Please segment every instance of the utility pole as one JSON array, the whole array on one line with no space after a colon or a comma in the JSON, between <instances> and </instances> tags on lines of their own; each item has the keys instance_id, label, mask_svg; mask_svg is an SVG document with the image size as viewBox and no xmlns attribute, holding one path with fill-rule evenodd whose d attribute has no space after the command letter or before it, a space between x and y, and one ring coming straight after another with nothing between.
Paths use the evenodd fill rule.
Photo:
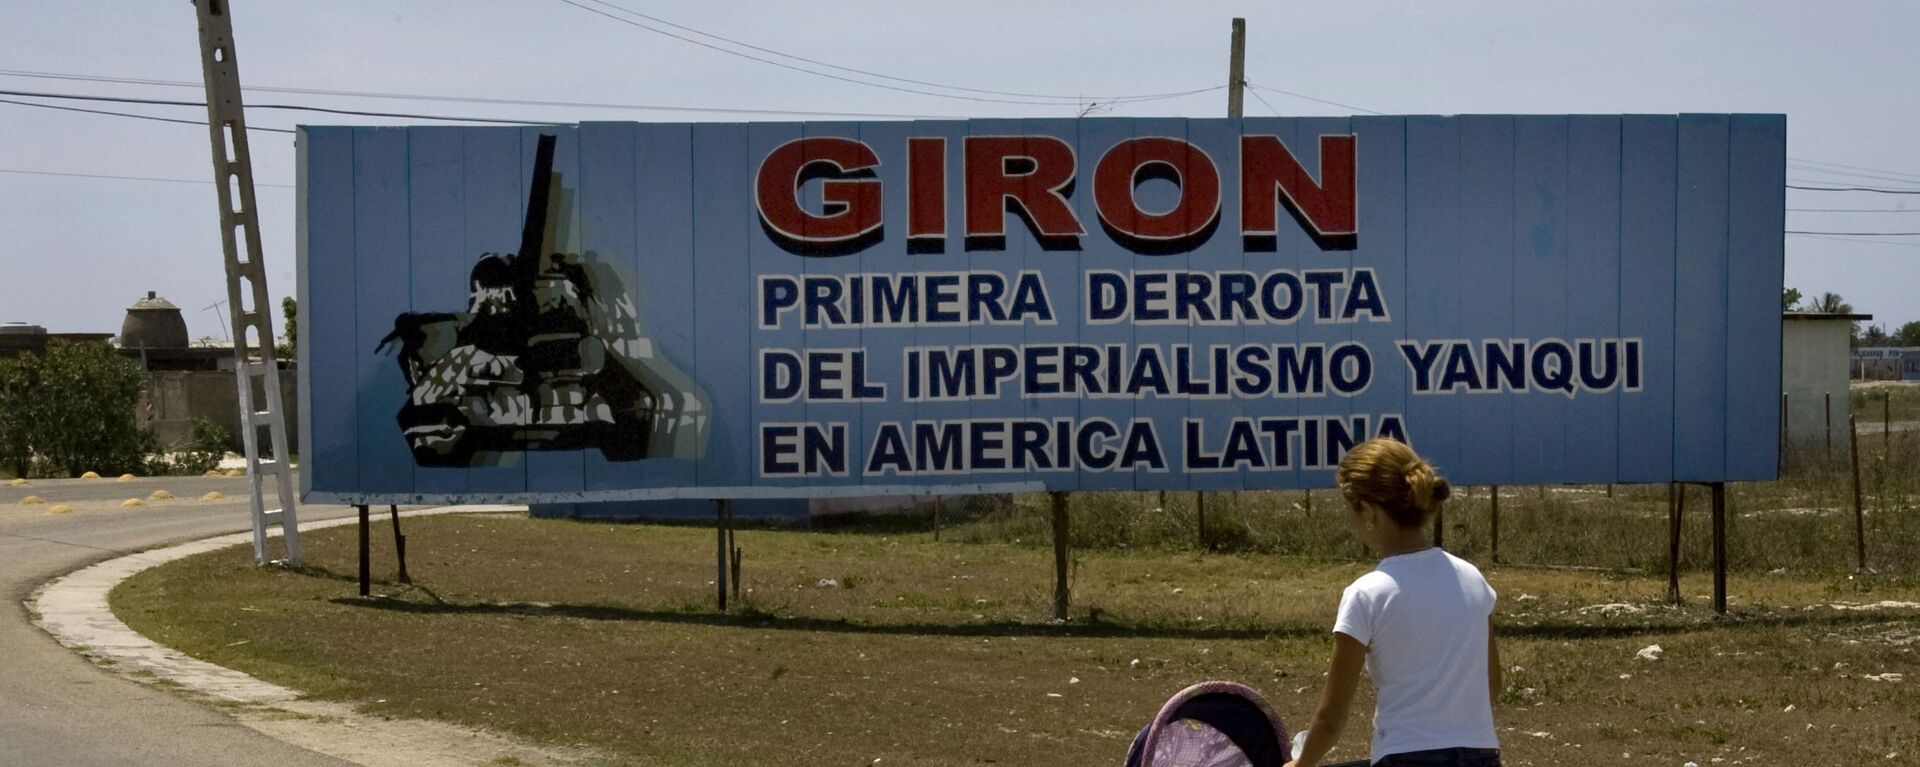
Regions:
<instances>
[{"instance_id":1,"label":"utility pole","mask_svg":"<svg viewBox=\"0 0 1920 767\"><path fill-rule=\"evenodd\" d=\"M1243 116L1245 45L1245 18L1233 18L1232 23L1232 31L1230 61L1230 71L1228 85L1228 118L1239 118Z\"/></svg>"},{"instance_id":2,"label":"utility pole","mask_svg":"<svg viewBox=\"0 0 1920 767\"><path fill-rule=\"evenodd\" d=\"M254 556L257 564L268 563L267 532L273 525L281 528L286 564L297 568L302 562L297 515L278 366L275 350L249 146L228 0L196 0L196 10L212 159L217 192L238 399L250 494ZM367 534L367 506L359 506L362 541ZM271 509L264 496L270 488L278 498Z\"/></svg>"}]
</instances>

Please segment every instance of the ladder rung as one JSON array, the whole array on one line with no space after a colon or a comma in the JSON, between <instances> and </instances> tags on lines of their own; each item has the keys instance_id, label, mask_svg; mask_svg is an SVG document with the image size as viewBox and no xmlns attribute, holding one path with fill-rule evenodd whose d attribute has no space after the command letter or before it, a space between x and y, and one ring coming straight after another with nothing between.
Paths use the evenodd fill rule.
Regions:
<instances>
[{"instance_id":1,"label":"ladder rung","mask_svg":"<svg viewBox=\"0 0 1920 767\"><path fill-rule=\"evenodd\" d=\"M257 362L249 361L242 364L249 375L263 377L273 370L273 366L269 366L264 362Z\"/></svg>"},{"instance_id":2,"label":"ladder rung","mask_svg":"<svg viewBox=\"0 0 1920 767\"><path fill-rule=\"evenodd\" d=\"M263 525L278 524L283 524L283 519L286 515L283 509L271 509L261 511L259 515Z\"/></svg>"},{"instance_id":3,"label":"ladder rung","mask_svg":"<svg viewBox=\"0 0 1920 767\"><path fill-rule=\"evenodd\" d=\"M280 422L273 411L262 410L253 412L249 420L252 425L258 427L278 424Z\"/></svg>"},{"instance_id":4,"label":"ladder rung","mask_svg":"<svg viewBox=\"0 0 1920 767\"><path fill-rule=\"evenodd\" d=\"M276 474L284 469L285 464L278 461L272 461L262 460L257 462L256 467L257 472L263 474Z\"/></svg>"}]
</instances>

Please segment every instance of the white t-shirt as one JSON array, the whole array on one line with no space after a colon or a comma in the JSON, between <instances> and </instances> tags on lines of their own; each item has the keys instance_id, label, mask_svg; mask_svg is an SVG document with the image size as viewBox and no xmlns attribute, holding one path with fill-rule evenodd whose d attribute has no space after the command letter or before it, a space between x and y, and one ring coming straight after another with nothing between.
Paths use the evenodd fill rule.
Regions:
<instances>
[{"instance_id":1,"label":"white t-shirt","mask_svg":"<svg viewBox=\"0 0 1920 767\"><path fill-rule=\"evenodd\" d=\"M1497 595L1475 566L1437 547L1382 559L1375 570L1361 577L1344 590L1334 631L1349 635L1369 648L1365 666L1377 692L1371 750L1373 762L1397 753L1446 748L1498 748L1488 691L1488 623Z\"/></svg>"}]
</instances>

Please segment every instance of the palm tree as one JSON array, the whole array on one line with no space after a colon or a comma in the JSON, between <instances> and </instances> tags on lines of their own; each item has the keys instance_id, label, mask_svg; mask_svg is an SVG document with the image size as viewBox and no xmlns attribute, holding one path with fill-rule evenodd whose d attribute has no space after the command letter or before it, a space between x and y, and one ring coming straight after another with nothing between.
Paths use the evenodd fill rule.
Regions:
<instances>
[{"instance_id":1,"label":"palm tree","mask_svg":"<svg viewBox=\"0 0 1920 767\"><path fill-rule=\"evenodd\" d=\"M1838 294L1828 292L1822 294L1808 305L1809 310L1817 313L1838 314L1851 314L1855 309Z\"/></svg>"}]
</instances>

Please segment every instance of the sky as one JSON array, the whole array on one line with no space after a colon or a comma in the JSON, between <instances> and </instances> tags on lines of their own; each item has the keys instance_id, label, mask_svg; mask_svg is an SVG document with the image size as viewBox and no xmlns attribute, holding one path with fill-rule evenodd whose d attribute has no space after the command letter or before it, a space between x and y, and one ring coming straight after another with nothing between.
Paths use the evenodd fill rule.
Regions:
<instances>
[{"instance_id":1,"label":"sky","mask_svg":"<svg viewBox=\"0 0 1920 767\"><path fill-rule=\"evenodd\" d=\"M231 0L240 76L250 86L433 96L435 100L248 91L250 127L287 129L297 124L418 124L420 120L333 116L262 108L269 104L554 122L853 119L724 110L773 110L936 117L1070 117L1090 108L1081 99L1009 104L977 91L1085 95L1094 113L1121 116L1224 117L1231 17L1247 18L1246 115L1762 112L1788 115L1789 184L1920 190L1920 99L1912 98L1912 74L1920 71L1920 2L1306 2L865 2L758 3L670 0ZM225 290L207 131L197 126L0 103L0 321L33 322L56 332L117 332L128 305L153 290L182 308L192 337L225 338ZM0 3L0 90L198 101L200 71L194 9L184 0L61 1ZM1920 237L1891 234L1920 231L1920 195L1788 190L1789 231L1890 233L1873 236L1786 235L1786 285L1811 296L1832 291L1893 329L1920 316ZM295 173L292 135L255 130L251 139L272 301L294 292ZM0 99L204 122L205 108L70 101L0 94ZM444 101L450 97L676 107L674 111ZM836 80L752 60L749 56L898 88L944 93L939 97ZM1100 98L1198 90L1183 97L1102 105ZM617 20L644 23L739 55L679 40ZM865 72L861 74L782 57L780 53ZM964 91L906 83L905 79L978 90Z\"/></svg>"}]
</instances>

